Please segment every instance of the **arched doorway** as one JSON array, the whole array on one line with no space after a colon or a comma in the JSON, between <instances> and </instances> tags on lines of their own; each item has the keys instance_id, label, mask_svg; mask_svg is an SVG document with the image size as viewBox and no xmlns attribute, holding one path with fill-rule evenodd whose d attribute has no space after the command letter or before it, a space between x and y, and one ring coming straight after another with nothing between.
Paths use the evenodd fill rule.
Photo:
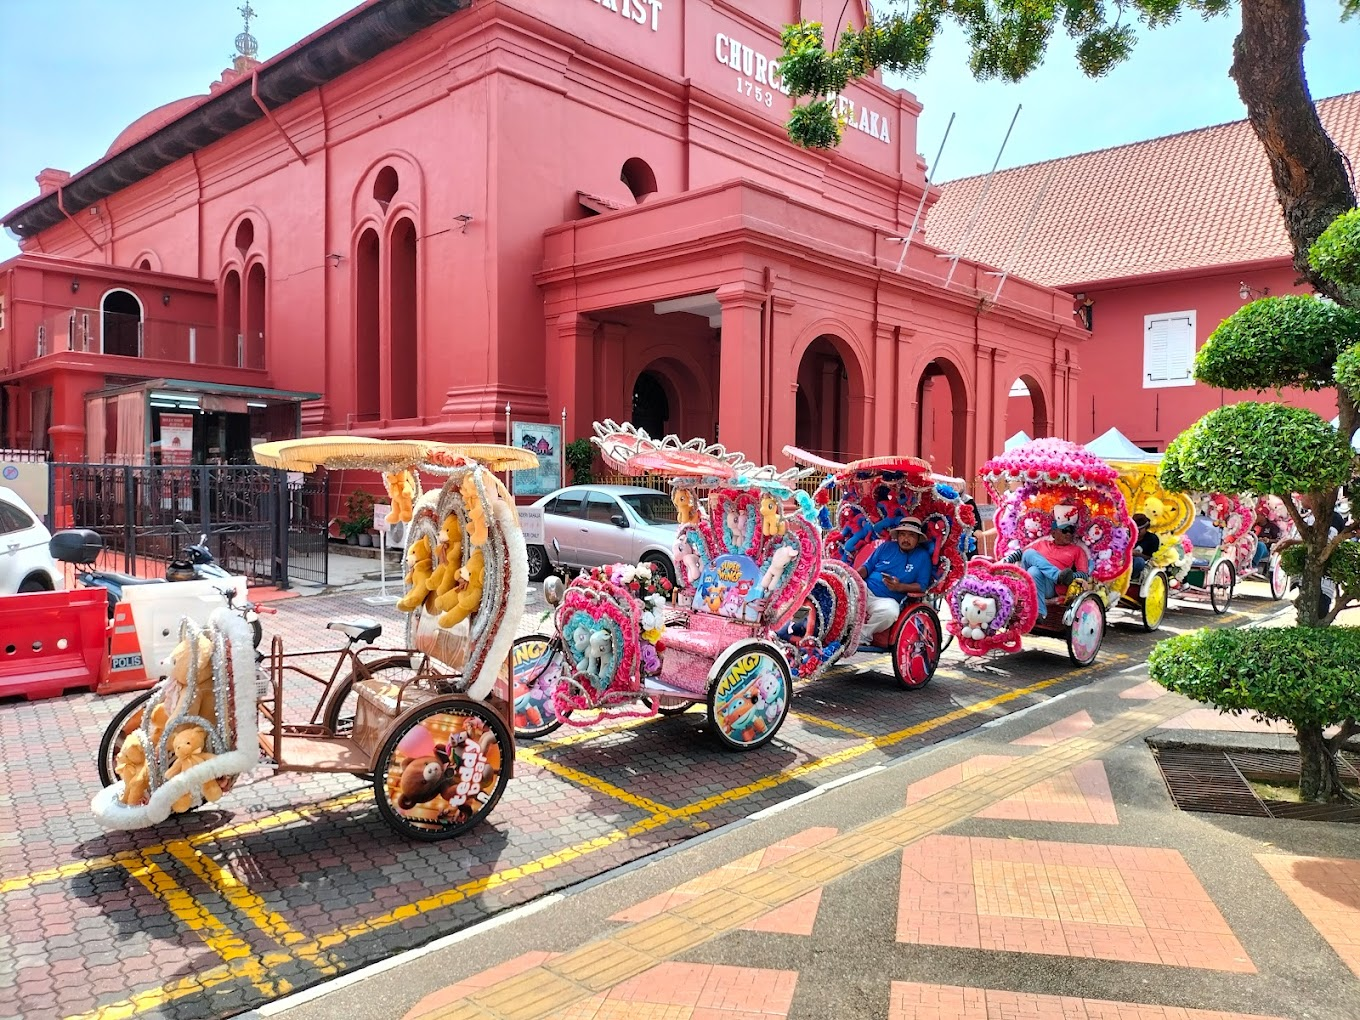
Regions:
<instances>
[{"instance_id":1,"label":"arched doorway","mask_svg":"<svg viewBox=\"0 0 1360 1020\"><path fill-rule=\"evenodd\" d=\"M944 359L937 359L927 364L919 380L916 394L917 412L917 456L932 463L937 471L956 476L966 474L970 469L967 453L967 391L961 374L956 366Z\"/></svg>"},{"instance_id":2,"label":"arched doorway","mask_svg":"<svg viewBox=\"0 0 1360 1020\"><path fill-rule=\"evenodd\" d=\"M845 362L829 336L819 336L805 350L799 364L797 376L798 396L795 403L795 443L801 448L835 460L850 460L850 382Z\"/></svg>"},{"instance_id":3,"label":"arched doorway","mask_svg":"<svg viewBox=\"0 0 1360 1020\"><path fill-rule=\"evenodd\" d=\"M671 403L661 378L651 370L640 373L633 387L631 422L653 437L663 437L671 431L672 412Z\"/></svg>"},{"instance_id":4,"label":"arched doorway","mask_svg":"<svg viewBox=\"0 0 1360 1020\"><path fill-rule=\"evenodd\" d=\"M128 357L140 357L141 324L143 319L141 303L137 297L127 290L115 289L105 294L101 302L101 332L103 353Z\"/></svg>"},{"instance_id":5,"label":"arched doorway","mask_svg":"<svg viewBox=\"0 0 1360 1020\"><path fill-rule=\"evenodd\" d=\"M1022 431L1032 438L1040 438L1048 435L1048 417L1045 398L1041 387L1031 376L1023 375L1013 380L1007 396L1004 437L1008 438Z\"/></svg>"}]
</instances>

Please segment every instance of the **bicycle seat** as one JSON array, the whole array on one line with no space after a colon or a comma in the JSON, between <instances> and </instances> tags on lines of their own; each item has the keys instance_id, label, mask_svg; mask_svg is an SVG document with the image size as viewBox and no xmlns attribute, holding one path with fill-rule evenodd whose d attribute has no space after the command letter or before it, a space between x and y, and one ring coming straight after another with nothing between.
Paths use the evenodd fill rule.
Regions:
<instances>
[{"instance_id":1,"label":"bicycle seat","mask_svg":"<svg viewBox=\"0 0 1360 1020\"><path fill-rule=\"evenodd\" d=\"M356 620L332 620L327 625L327 629L341 632L352 640L364 643L370 643L376 640L382 633L382 625L370 619L360 619Z\"/></svg>"}]
</instances>

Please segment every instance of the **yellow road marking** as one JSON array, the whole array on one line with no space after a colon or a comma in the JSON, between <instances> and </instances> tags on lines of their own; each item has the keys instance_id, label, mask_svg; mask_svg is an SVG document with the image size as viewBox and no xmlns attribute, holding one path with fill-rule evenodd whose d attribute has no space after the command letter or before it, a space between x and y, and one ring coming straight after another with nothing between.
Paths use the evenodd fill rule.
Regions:
<instances>
[{"instance_id":1,"label":"yellow road marking","mask_svg":"<svg viewBox=\"0 0 1360 1020\"><path fill-rule=\"evenodd\" d=\"M795 717L807 723L847 734L865 740L872 740L872 734L800 710L789 713Z\"/></svg>"},{"instance_id":2,"label":"yellow road marking","mask_svg":"<svg viewBox=\"0 0 1360 1020\"><path fill-rule=\"evenodd\" d=\"M541 756L533 750L517 750L517 759L534 765L578 785L613 798L653 814L669 814L672 809L648 798L630 792L607 781L570 766Z\"/></svg>"},{"instance_id":3,"label":"yellow road marking","mask_svg":"<svg viewBox=\"0 0 1360 1020\"><path fill-rule=\"evenodd\" d=\"M282 947L294 949L295 955L316 967L321 973L329 975L336 973L339 968L322 954L307 951L308 937L293 928L260 897L239 881L234 874L222 867L212 858L194 849L187 841L177 840L167 845L168 852L187 867L191 872L206 884L217 891L260 930Z\"/></svg>"}]
</instances>

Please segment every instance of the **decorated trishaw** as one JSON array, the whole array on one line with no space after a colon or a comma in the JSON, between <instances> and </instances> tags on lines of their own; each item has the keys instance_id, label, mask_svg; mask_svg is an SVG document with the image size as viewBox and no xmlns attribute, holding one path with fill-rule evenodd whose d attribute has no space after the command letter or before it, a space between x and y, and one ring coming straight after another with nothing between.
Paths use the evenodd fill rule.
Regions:
<instances>
[{"instance_id":1,"label":"decorated trishaw","mask_svg":"<svg viewBox=\"0 0 1360 1020\"><path fill-rule=\"evenodd\" d=\"M1174 578L1181 578L1191 567L1191 556L1184 539L1195 518L1194 504L1186 494L1166 490L1159 484L1159 463L1151 459L1140 462L1108 461L1118 474L1116 482L1131 517L1142 514L1149 520L1149 530L1161 541L1158 550L1144 566L1140 576L1131 576L1118 604L1138 612L1145 631L1154 631L1159 628L1165 614Z\"/></svg>"},{"instance_id":2,"label":"decorated trishaw","mask_svg":"<svg viewBox=\"0 0 1360 1020\"><path fill-rule=\"evenodd\" d=\"M579 728L604 720L645 717L704 704L711 733L728 749L748 752L773 739L788 712L793 675L777 630L803 604L821 566L821 536L810 501L804 496L806 513L785 514L787 505L799 505L792 483L797 473L758 467L720 446L668 437L655 440L642 430L608 421L595 424L593 440L607 466L624 474L668 477L679 520L674 555L679 584L670 604L664 579L647 565L620 564L589 571L571 580L560 593L549 589L549 602L556 602L553 633L520 638L514 650L515 730L520 737L544 736L564 723Z\"/></svg>"},{"instance_id":3,"label":"decorated trishaw","mask_svg":"<svg viewBox=\"0 0 1360 1020\"><path fill-rule=\"evenodd\" d=\"M1243 573L1243 579L1263 579L1267 582L1272 599L1279 600L1285 598L1297 583L1297 579L1290 576L1283 564L1280 549L1281 543L1298 537L1297 528L1283 500L1279 496L1270 495L1257 498L1255 502L1256 517L1269 521L1278 531L1278 538L1268 543L1269 553L1264 568L1259 564Z\"/></svg>"},{"instance_id":4,"label":"decorated trishaw","mask_svg":"<svg viewBox=\"0 0 1360 1020\"><path fill-rule=\"evenodd\" d=\"M1236 495L1208 494L1197 497L1197 512L1183 540L1188 555L1181 561L1179 571L1171 577L1172 591L1177 598L1193 601L1208 601L1216 615L1226 613L1234 595L1238 576L1244 565L1249 570L1258 540L1252 528L1254 517L1252 503Z\"/></svg>"},{"instance_id":5,"label":"decorated trishaw","mask_svg":"<svg viewBox=\"0 0 1360 1020\"><path fill-rule=\"evenodd\" d=\"M1125 591L1131 566L1134 528L1114 470L1098 458L1064 439L1038 439L1018 446L985 463L980 474L997 508L995 520L997 560L975 556L949 598L952 617L948 625L967 657L1020 650L1024 634L1035 633L1064 637L1071 661L1083 667L1096 659L1106 628L1106 612ZM1054 601L1042 605L1034 578L1020 565L1024 552L1057 527L1070 528L1087 561L1089 577L1057 585Z\"/></svg>"},{"instance_id":6,"label":"decorated trishaw","mask_svg":"<svg viewBox=\"0 0 1360 1020\"><path fill-rule=\"evenodd\" d=\"M514 753L508 660L524 605L527 582L526 553L513 500L494 472L537 466L535 455L512 447L387 441L340 436L261 444L254 451L260 464L298 472L324 467L383 471L395 522L407 522L407 590L398 607L409 614L404 650L377 649L383 625L370 619L334 620L326 626L346 639L340 650L288 652L276 636L259 675L249 628L237 615L218 610L203 631L186 624L167 680L120 711L105 733L98 764L105 784L91 806L100 823L111 829L140 829L224 796L239 777L263 762L280 771L348 773L372 780L380 814L398 833L431 841L456 836L484 819L495 806L512 774ZM307 723L286 721L285 690L313 682L320 688ZM420 472L442 477L442 487L421 493ZM316 660L334 659L328 678L315 671Z\"/></svg>"},{"instance_id":7,"label":"decorated trishaw","mask_svg":"<svg viewBox=\"0 0 1360 1020\"><path fill-rule=\"evenodd\" d=\"M859 652L890 653L895 679L908 690L922 687L934 677L945 642L945 634L934 604L947 596L964 575L974 523L973 512L957 489L940 480L927 462L913 458L884 457L839 464L790 446L783 450L795 463L830 472L813 497L824 527L822 566L800 620L786 631L794 672L800 678L818 677L843 657ZM870 593L859 571L882 542L889 541L892 529L909 520L919 524L930 555L932 576L919 597L904 598L896 620L877 634L866 634Z\"/></svg>"}]
</instances>

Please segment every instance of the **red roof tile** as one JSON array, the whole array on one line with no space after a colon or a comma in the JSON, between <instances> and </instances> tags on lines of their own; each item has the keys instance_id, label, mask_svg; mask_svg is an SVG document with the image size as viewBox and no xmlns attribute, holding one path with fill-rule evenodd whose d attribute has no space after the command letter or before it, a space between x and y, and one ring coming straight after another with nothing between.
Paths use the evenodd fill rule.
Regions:
<instances>
[{"instance_id":1,"label":"red roof tile","mask_svg":"<svg viewBox=\"0 0 1360 1020\"><path fill-rule=\"evenodd\" d=\"M997 172L969 238L963 235L986 177L978 176L946 183L926 222L926 237L931 244L999 268L1046 285L1059 286L1289 256L1291 252L1264 152L1244 120ZM1324 127L1353 164L1360 165L1360 91L1318 101L1317 106ZM1051 171L1053 175L1047 194L1020 250L1015 250L1034 201Z\"/></svg>"}]
</instances>

